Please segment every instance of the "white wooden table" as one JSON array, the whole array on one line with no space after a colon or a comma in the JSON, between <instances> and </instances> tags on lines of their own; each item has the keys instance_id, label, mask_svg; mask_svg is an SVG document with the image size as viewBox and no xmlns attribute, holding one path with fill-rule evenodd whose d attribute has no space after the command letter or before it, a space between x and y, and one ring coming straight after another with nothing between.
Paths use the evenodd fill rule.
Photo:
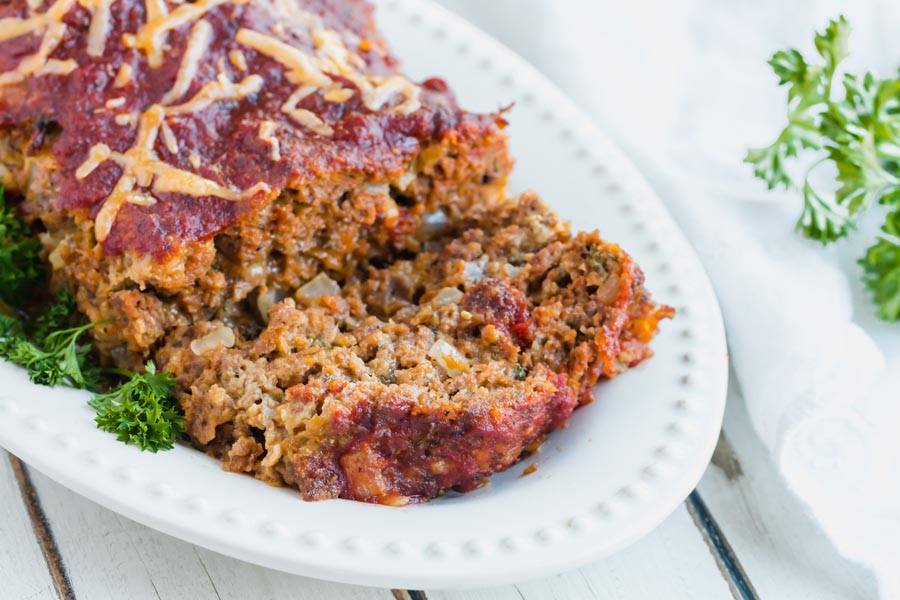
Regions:
<instances>
[{"instance_id":1,"label":"white wooden table","mask_svg":"<svg viewBox=\"0 0 900 600\"><path fill-rule=\"evenodd\" d=\"M446 600L631 599L642 600L713 599L868 600L876 597L874 582L866 572L841 559L778 480L769 459L750 429L740 392L732 385L722 438L712 462L697 489L659 528L623 552L587 567L548 578L499 588L464 592L433 590L422 591L375 589L328 583L284 574L237 561L148 529L76 495L0 449L0 600L51 599L271 600L288 598L345 599L382 598Z\"/></svg>"}]
</instances>

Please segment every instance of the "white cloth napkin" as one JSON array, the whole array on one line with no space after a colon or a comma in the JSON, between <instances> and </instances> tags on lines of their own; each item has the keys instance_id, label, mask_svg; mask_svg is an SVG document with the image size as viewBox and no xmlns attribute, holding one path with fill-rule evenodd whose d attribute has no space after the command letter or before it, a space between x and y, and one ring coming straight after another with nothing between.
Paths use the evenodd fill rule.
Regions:
<instances>
[{"instance_id":1,"label":"white cloth napkin","mask_svg":"<svg viewBox=\"0 0 900 600\"><path fill-rule=\"evenodd\" d=\"M900 325L877 321L855 262L879 226L875 217L855 239L826 248L797 236L792 229L801 207L797 194L769 193L741 161L746 148L770 143L785 120L785 96L766 62L775 50L790 46L811 52L814 30L822 30L828 19L844 13L853 25L850 68L892 72L900 65L900 7L888 0L859 0L855 3L821 0L730 2L711 0L621 2L614 0L441 0L445 4L508 44L560 85L634 157L695 245L714 283L724 313L733 363L755 430L772 454L787 485L800 497L840 551L876 572L882 598L900 598L900 365Z\"/></svg>"}]
</instances>

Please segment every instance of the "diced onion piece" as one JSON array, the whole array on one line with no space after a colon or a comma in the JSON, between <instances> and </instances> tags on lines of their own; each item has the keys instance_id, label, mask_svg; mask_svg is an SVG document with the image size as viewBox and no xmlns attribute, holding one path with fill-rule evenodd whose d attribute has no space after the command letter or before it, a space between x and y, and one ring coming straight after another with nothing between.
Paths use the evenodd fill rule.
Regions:
<instances>
[{"instance_id":1,"label":"diced onion piece","mask_svg":"<svg viewBox=\"0 0 900 600\"><path fill-rule=\"evenodd\" d=\"M413 168L413 164L410 164L410 168L401 176L396 180L396 185L398 189L404 191L415 181L417 177L417 173Z\"/></svg>"},{"instance_id":2,"label":"diced onion piece","mask_svg":"<svg viewBox=\"0 0 900 600\"><path fill-rule=\"evenodd\" d=\"M266 456L260 463L262 467L274 467L280 460L283 453L282 445L278 443L269 448L267 443L267 449L268 451Z\"/></svg>"},{"instance_id":3,"label":"diced onion piece","mask_svg":"<svg viewBox=\"0 0 900 600\"><path fill-rule=\"evenodd\" d=\"M53 270L61 270L65 266L66 262L61 253L62 249L62 244L58 244L48 255L48 260L50 263Z\"/></svg>"},{"instance_id":4,"label":"diced onion piece","mask_svg":"<svg viewBox=\"0 0 900 600\"><path fill-rule=\"evenodd\" d=\"M412 499L408 496L405 496L393 491L391 491L378 499L380 503L388 506L397 507L402 507L408 505Z\"/></svg>"},{"instance_id":5,"label":"diced onion piece","mask_svg":"<svg viewBox=\"0 0 900 600\"><path fill-rule=\"evenodd\" d=\"M449 222L446 214L441 211L426 214L422 218L422 224L419 228L418 233L427 237L435 236L444 232L449 227Z\"/></svg>"},{"instance_id":6,"label":"diced onion piece","mask_svg":"<svg viewBox=\"0 0 900 600\"><path fill-rule=\"evenodd\" d=\"M389 185L385 183L371 183L364 186L363 188L366 193L373 195L389 195Z\"/></svg>"},{"instance_id":7,"label":"diced onion piece","mask_svg":"<svg viewBox=\"0 0 900 600\"><path fill-rule=\"evenodd\" d=\"M278 291L274 289L270 289L263 293L258 295L257 302L257 306L260 316L267 325L269 321L269 312L272 305L278 301Z\"/></svg>"},{"instance_id":8,"label":"diced onion piece","mask_svg":"<svg viewBox=\"0 0 900 600\"><path fill-rule=\"evenodd\" d=\"M338 284L324 273L319 273L317 276L298 289L295 296L299 300L316 300L324 296L340 294L340 288Z\"/></svg>"},{"instance_id":9,"label":"diced onion piece","mask_svg":"<svg viewBox=\"0 0 900 600\"><path fill-rule=\"evenodd\" d=\"M437 340L427 352L427 356L440 366L448 376L455 377L465 372L468 368L468 364L464 356L451 344L443 340Z\"/></svg>"},{"instance_id":10,"label":"diced onion piece","mask_svg":"<svg viewBox=\"0 0 900 600\"><path fill-rule=\"evenodd\" d=\"M192 341L190 347L193 353L198 356L222 346L226 348L232 348L235 344L236 339L233 330L226 326L222 326L200 338Z\"/></svg>"},{"instance_id":11,"label":"diced onion piece","mask_svg":"<svg viewBox=\"0 0 900 600\"><path fill-rule=\"evenodd\" d=\"M433 297L432 302L438 306L444 306L453 303L457 303L462 298L463 294L460 290L454 287L444 287Z\"/></svg>"},{"instance_id":12,"label":"diced onion piece","mask_svg":"<svg viewBox=\"0 0 900 600\"><path fill-rule=\"evenodd\" d=\"M520 274L524 267L508 264L504 266L504 272L507 277L514 278Z\"/></svg>"},{"instance_id":13,"label":"diced onion piece","mask_svg":"<svg viewBox=\"0 0 900 600\"><path fill-rule=\"evenodd\" d=\"M477 262L471 261L464 262L464 267L463 271L466 277L467 282L471 284L479 282L484 278L484 267L486 263L486 260L481 260Z\"/></svg>"}]
</instances>

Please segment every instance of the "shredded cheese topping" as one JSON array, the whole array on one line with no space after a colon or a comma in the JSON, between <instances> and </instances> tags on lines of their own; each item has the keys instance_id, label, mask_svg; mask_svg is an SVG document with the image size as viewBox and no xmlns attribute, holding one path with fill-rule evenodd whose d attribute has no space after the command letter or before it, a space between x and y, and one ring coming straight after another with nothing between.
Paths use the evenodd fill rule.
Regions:
<instances>
[{"instance_id":1,"label":"shredded cheese topping","mask_svg":"<svg viewBox=\"0 0 900 600\"><path fill-rule=\"evenodd\" d=\"M182 4L170 13L166 10L164 0L147 0L147 22L140 28L136 34L128 34L122 37L128 47L139 49L147 55L148 64L153 68L158 68L162 65L164 48L169 32L196 20L212 9L227 3L242 4L248 0L201 0L188 4Z\"/></svg>"},{"instance_id":2,"label":"shredded cheese topping","mask_svg":"<svg viewBox=\"0 0 900 600\"><path fill-rule=\"evenodd\" d=\"M166 121L162 121L160 125L160 131L164 143L168 151L173 155L178 154L179 150L178 143L173 131Z\"/></svg>"},{"instance_id":3,"label":"shredded cheese topping","mask_svg":"<svg viewBox=\"0 0 900 600\"><path fill-rule=\"evenodd\" d=\"M259 135L260 140L270 145L271 147L271 156L272 160L277 162L281 159L280 150L280 143L278 139L274 134L275 130L275 123L269 120L265 120L260 124Z\"/></svg>"},{"instance_id":4,"label":"shredded cheese topping","mask_svg":"<svg viewBox=\"0 0 900 600\"><path fill-rule=\"evenodd\" d=\"M297 107L297 104L303 99L317 90L314 86L301 86L295 91L281 107L282 112L294 119L298 124L302 125L323 136L327 136L333 134L333 129L323 121L314 113L306 109Z\"/></svg>"},{"instance_id":5,"label":"shredded cheese topping","mask_svg":"<svg viewBox=\"0 0 900 600\"><path fill-rule=\"evenodd\" d=\"M138 120L138 114L134 113L127 112L118 114L114 117L114 122L118 125L123 126L130 125L134 126Z\"/></svg>"},{"instance_id":6,"label":"shredded cheese topping","mask_svg":"<svg viewBox=\"0 0 900 600\"><path fill-rule=\"evenodd\" d=\"M181 98L188 90L198 72L200 61L209 48L213 33L211 25L206 20L200 20L192 27L186 50L185 51L173 86L162 99L162 104L168 104Z\"/></svg>"},{"instance_id":7,"label":"shredded cheese topping","mask_svg":"<svg viewBox=\"0 0 900 600\"><path fill-rule=\"evenodd\" d=\"M112 0L80 0L81 4L89 9L92 15L88 33L87 52L88 56L97 57L102 56L105 47L111 20L111 14L110 5Z\"/></svg>"},{"instance_id":8,"label":"shredded cheese topping","mask_svg":"<svg viewBox=\"0 0 900 600\"><path fill-rule=\"evenodd\" d=\"M75 4L77 0L57 0L45 13L35 14L25 19L11 17L0 20L0 42L15 38L29 33L40 34L53 24L59 25L63 24L62 18Z\"/></svg>"},{"instance_id":9,"label":"shredded cheese topping","mask_svg":"<svg viewBox=\"0 0 900 600\"><path fill-rule=\"evenodd\" d=\"M229 52L229 61L237 70L242 72L247 70L248 68L245 55L238 49L234 49Z\"/></svg>"},{"instance_id":10,"label":"shredded cheese topping","mask_svg":"<svg viewBox=\"0 0 900 600\"><path fill-rule=\"evenodd\" d=\"M18 83L30 76L57 75L67 75L77 68L77 63L71 59L50 59L49 55L58 47L66 30L66 25L56 22L52 22L46 25L46 30L40 46L37 52L22 59L15 70L0 75L0 86ZM4 41L4 31L14 28L4 26L9 19L3 19L0 23L0 41ZM36 20L39 17L31 17Z\"/></svg>"},{"instance_id":11,"label":"shredded cheese topping","mask_svg":"<svg viewBox=\"0 0 900 600\"><path fill-rule=\"evenodd\" d=\"M263 78L256 74L248 76L236 84L229 79L226 74L220 72L216 80L205 84L192 98L185 103L167 108L166 113L170 115L174 115L197 112L206 108L216 102L225 101L236 101L259 92L263 84Z\"/></svg>"},{"instance_id":12,"label":"shredded cheese topping","mask_svg":"<svg viewBox=\"0 0 900 600\"><path fill-rule=\"evenodd\" d=\"M327 91L323 96L326 101L340 103L344 102L354 95L354 91L347 88L335 88Z\"/></svg>"},{"instance_id":13,"label":"shredded cheese topping","mask_svg":"<svg viewBox=\"0 0 900 600\"><path fill-rule=\"evenodd\" d=\"M250 29L242 28L236 33L235 40L239 43L243 44L260 53L275 59L288 69L287 77L293 83L299 85L308 85L317 88L328 87L332 81L320 70L316 60L313 56L268 35Z\"/></svg>"},{"instance_id":14,"label":"shredded cheese topping","mask_svg":"<svg viewBox=\"0 0 900 600\"><path fill-rule=\"evenodd\" d=\"M102 142L94 145L74 175L81 181L106 161L114 161L123 171L93 223L97 240L107 239L119 211L126 202L148 207L158 201L154 194L176 193L194 196L212 196L236 202L271 190L261 182L244 191L225 186L160 160L154 148L159 139L171 155L179 153L179 143L165 119L197 113L219 102L239 101L262 91L265 82L261 76L250 71L247 57L240 48L231 48L219 61L217 79L205 82L191 98L184 100L195 81L213 40L214 29L204 17L210 11L225 4L242 5L252 0L144 0L145 19L135 32L122 35L122 43L143 53L150 68L161 68L170 48L168 41L169 33L190 25L190 32L173 85L158 103L142 112L122 112L112 117L117 125L137 127L135 143L126 152L115 152ZM307 52L284 41L290 37L281 20L272 28L276 36L246 28L237 30L233 42L281 64L295 89L281 104L281 112L308 130L323 137L333 135L333 127L315 113L298 105L310 94L321 92L324 100L341 104L358 93L329 76L334 74L352 82L367 109L378 111L400 96L391 111L405 114L420 108L420 88L402 76L379 77L361 74L367 63L350 49L341 34L325 26L320 16L300 10L293 0L267 0L266 4L290 25L303 27L314 48ZM38 13L42 0L28 0L28 17L0 19L0 43L25 35L42 36L38 51L21 58L15 69L0 74L0 87L21 82L30 77L69 74L80 66L73 58L49 58L61 45L68 29L62 18L78 4L90 13L85 51L89 57L103 57L112 25L111 0L55 0L43 13ZM260 124L259 138L269 146L272 161L281 161L281 142L275 135L276 123L267 119ZM121 89L133 82L134 67L126 62L121 64L111 86ZM125 106L125 97L114 97L94 112ZM195 170L202 167L201 156L191 150L187 160ZM345 40L365 52L364 42L350 33ZM225 71L229 62L233 73L249 73L235 83Z\"/></svg>"},{"instance_id":15,"label":"shredded cheese topping","mask_svg":"<svg viewBox=\"0 0 900 600\"><path fill-rule=\"evenodd\" d=\"M156 103L140 116L137 139L132 147L124 153L114 152L100 143L90 150L88 161L77 170L76 177L80 174L86 177L100 162L101 157L115 162L124 169L113 191L103 204L95 220L95 237L102 242L108 237L119 211L125 203L137 199L139 204L147 204L146 194L135 194L135 187L151 187L154 194L179 193L197 197L212 196L231 201L245 200L270 189L263 181L244 191L224 186L191 172L179 169L160 160L154 149L158 133L166 116L166 108Z\"/></svg>"},{"instance_id":16,"label":"shredded cheese topping","mask_svg":"<svg viewBox=\"0 0 900 600\"><path fill-rule=\"evenodd\" d=\"M133 72L133 68L130 63L123 63L120 68L114 80L113 85L116 88L122 88L129 84L131 80Z\"/></svg>"}]
</instances>

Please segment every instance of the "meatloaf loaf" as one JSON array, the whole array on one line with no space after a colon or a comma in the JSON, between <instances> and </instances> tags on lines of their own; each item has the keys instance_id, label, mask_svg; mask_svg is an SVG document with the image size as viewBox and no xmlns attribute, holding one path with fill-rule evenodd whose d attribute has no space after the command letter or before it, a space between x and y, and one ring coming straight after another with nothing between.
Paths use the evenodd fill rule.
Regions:
<instances>
[{"instance_id":1,"label":"meatloaf loaf","mask_svg":"<svg viewBox=\"0 0 900 600\"><path fill-rule=\"evenodd\" d=\"M647 345L670 310L649 300L640 270L622 250L592 234L575 234L531 194L510 199L505 186L511 166L502 112L480 116L460 109L445 83L435 78L417 84L406 78L375 28L371 6L360 0L11 0L0 4L0 176L25 219L40 233L54 288L69 288L89 320L111 320L92 331L100 361L136 370L149 358L174 375L190 438L197 447L223 460L227 469L298 488L306 499L345 498L398 505L429 499L449 489L471 490L493 472L509 467L586 402L599 378L612 377L651 355Z\"/></svg>"},{"instance_id":2,"label":"meatloaf loaf","mask_svg":"<svg viewBox=\"0 0 900 600\"><path fill-rule=\"evenodd\" d=\"M460 110L445 83L435 78L416 85L403 77L374 26L371 6L361 0L198 0L190 4L172 0L13 0L0 3L0 173L8 191L22 195L25 216L40 222L55 285L73 289L80 309L92 320L114 319L115 324L96 330L96 343L104 357L122 367L139 368L171 329L209 318L223 318L242 328L258 296L295 289L325 268L349 276L361 259L418 250L417 233L435 211L452 218L472 204L489 205L502 195L511 165L501 114L477 115Z\"/></svg>"}]
</instances>

